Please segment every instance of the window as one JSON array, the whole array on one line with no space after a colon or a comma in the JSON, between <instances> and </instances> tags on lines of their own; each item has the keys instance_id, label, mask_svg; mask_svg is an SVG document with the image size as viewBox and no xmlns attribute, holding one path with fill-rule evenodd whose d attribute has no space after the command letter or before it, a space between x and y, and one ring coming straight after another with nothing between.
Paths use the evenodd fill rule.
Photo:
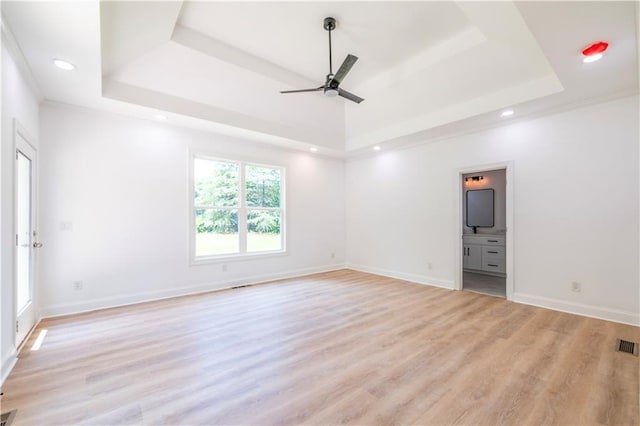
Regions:
<instances>
[{"instance_id":1,"label":"window","mask_svg":"<svg viewBox=\"0 0 640 426\"><path fill-rule=\"evenodd\" d=\"M192 245L194 249L195 258L199 260L209 258L284 251L284 196L284 168L278 167L252 164L195 156L193 160L193 211Z\"/></svg>"}]
</instances>

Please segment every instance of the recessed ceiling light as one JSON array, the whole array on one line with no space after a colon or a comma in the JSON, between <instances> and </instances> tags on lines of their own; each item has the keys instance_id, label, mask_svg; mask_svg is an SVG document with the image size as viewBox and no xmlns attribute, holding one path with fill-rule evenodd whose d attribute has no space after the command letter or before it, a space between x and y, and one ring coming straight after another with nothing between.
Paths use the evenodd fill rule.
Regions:
<instances>
[{"instance_id":1,"label":"recessed ceiling light","mask_svg":"<svg viewBox=\"0 0 640 426\"><path fill-rule=\"evenodd\" d=\"M156 114L155 117L156 120L161 121L165 121L167 120L167 116L166 116L162 114Z\"/></svg>"},{"instance_id":2,"label":"recessed ceiling light","mask_svg":"<svg viewBox=\"0 0 640 426\"><path fill-rule=\"evenodd\" d=\"M316 152L318 151L318 148L314 147L312 147L311 146L310 151L315 153Z\"/></svg>"},{"instance_id":3,"label":"recessed ceiling light","mask_svg":"<svg viewBox=\"0 0 640 426\"><path fill-rule=\"evenodd\" d=\"M381 148L380 146L374 146L373 149L374 151L378 151L382 149Z\"/></svg>"},{"instance_id":4,"label":"recessed ceiling light","mask_svg":"<svg viewBox=\"0 0 640 426\"><path fill-rule=\"evenodd\" d=\"M598 54L591 55L589 56L585 56L583 59L583 63L589 63L594 62L600 60L603 56L604 55L600 53Z\"/></svg>"},{"instance_id":5,"label":"recessed ceiling light","mask_svg":"<svg viewBox=\"0 0 640 426\"><path fill-rule=\"evenodd\" d=\"M75 65L67 61L59 59L54 59L53 62L58 68L69 71L75 69Z\"/></svg>"},{"instance_id":6,"label":"recessed ceiling light","mask_svg":"<svg viewBox=\"0 0 640 426\"><path fill-rule=\"evenodd\" d=\"M503 117L508 117L514 114L514 111L510 109L503 111L500 116Z\"/></svg>"}]
</instances>

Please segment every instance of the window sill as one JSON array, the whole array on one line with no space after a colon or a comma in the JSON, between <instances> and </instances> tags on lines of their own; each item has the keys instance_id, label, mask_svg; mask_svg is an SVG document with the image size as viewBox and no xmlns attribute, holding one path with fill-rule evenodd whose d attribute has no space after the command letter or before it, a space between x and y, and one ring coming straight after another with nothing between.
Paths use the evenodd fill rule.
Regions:
<instances>
[{"instance_id":1,"label":"window sill","mask_svg":"<svg viewBox=\"0 0 640 426\"><path fill-rule=\"evenodd\" d=\"M253 253L238 254L230 255L208 256L204 256L190 259L190 266L197 266L215 264L244 261L248 261L259 260L268 258L288 256L288 252L284 250L282 251L277 251Z\"/></svg>"}]
</instances>

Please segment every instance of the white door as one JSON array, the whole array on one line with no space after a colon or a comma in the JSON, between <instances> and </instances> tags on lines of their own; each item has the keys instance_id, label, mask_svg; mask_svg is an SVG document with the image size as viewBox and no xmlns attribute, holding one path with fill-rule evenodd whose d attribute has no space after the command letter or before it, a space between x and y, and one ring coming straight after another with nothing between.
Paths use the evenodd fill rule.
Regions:
<instances>
[{"instance_id":1,"label":"white door","mask_svg":"<svg viewBox=\"0 0 640 426\"><path fill-rule=\"evenodd\" d=\"M36 181L35 177L36 167L36 151L28 142L25 137L20 131L16 129L15 136L16 145L15 166L15 218L14 222L15 230L15 283L16 305L16 346L20 345L35 324L34 289L34 280L35 262L34 249L42 245L36 241L36 229L35 225L36 213Z\"/></svg>"}]
</instances>

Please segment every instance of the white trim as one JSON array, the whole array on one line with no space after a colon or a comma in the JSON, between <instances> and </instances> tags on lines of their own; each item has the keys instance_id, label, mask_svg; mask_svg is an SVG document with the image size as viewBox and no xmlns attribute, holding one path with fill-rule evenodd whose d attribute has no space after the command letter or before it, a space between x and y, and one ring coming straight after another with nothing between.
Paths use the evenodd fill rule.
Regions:
<instances>
[{"instance_id":1,"label":"white trim","mask_svg":"<svg viewBox=\"0 0 640 426\"><path fill-rule=\"evenodd\" d=\"M564 300L554 299L514 292L512 296L512 301L518 303L529 305L582 316L637 326L640 326L640 314L632 312L603 308L595 306L563 301ZM379 275L425 285L443 288L451 290L456 290L453 281L436 279L420 275L386 270L378 268L347 263L346 268L351 270Z\"/></svg>"},{"instance_id":2,"label":"white trim","mask_svg":"<svg viewBox=\"0 0 640 426\"><path fill-rule=\"evenodd\" d=\"M597 306L571 302L539 296L520 293L515 293L513 299L514 302L525 304L567 313L604 320L616 322L636 326L640 326L640 314L637 312L624 311L615 309L602 308Z\"/></svg>"},{"instance_id":3,"label":"white trim","mask_svg":"<svg viewBox=\"0 0 640 426\"><path fill-rule=\"evenodd\" d=\"M397 279L419 284L442 288L452 290L454 290L454 282L449 280L444 280L421 275L401 272L388 270L380 268L354 264L350 263L346 263L346 268L356 271L374 274Z\"/></svg>"},{"instance_id":4,"label":"white trim","mask_svg":"<svg viewBox=\"0 0 640 426\"><path fill-rule=\"evenodd\" d=\"M11 53L14 60L22 76L25 80L39 102L43 102L44 98L42 92L21 49L14 36L3 15L1 17L1 30L3 38L3 41Z\"/></svg>"},{"instance_id":5,"label":"white trim","mask_svg":"<svg viewBox=\"0 0 640 426\"><path fill-rule=\"evenodd\" d=\"M239 255L247 255L248 226L247 221L247 216L248 212L246 204L246 165L243 161L239 163L239 183L238 202L237 219L239 242ZM194 235L194 244L195 242L196 235ZM202 257L203 261L207 257ZM279 185L282 186L282 180ZM196 209L194 204L194 213ZM190 230L195 233L194 229ZM194 261L199 260L197 257Z\"/></svg>"},{"instance_id":6,"label":"white trim","mask_svg":"<svg viewBox=\"0 0 640 426\"><path fill-rule=\"evenodd\" d=\"M17 300L18 289L17 284L17 264L18 258L16 245L13 243L12 253L13 259L12 277L13 287L13 324L17 324L19 319L28 308L31 312L30 316L33 318L33 323L21 341L16 338L21 334L14 330L13 344L20 347L26 341L34 326L38 324L37 275L37 250L31 246L35 242L38 229L39 171L39 154L33 143L35 140L17 118L13 118L12 187L12 199L13 207L11 240L16 236L17 220L17 194L16 187L18 180L16 163L18 151L32 162L31 177L30 200L31 204L30 221L31 228L29 237L30 261L30 301L23 310L18 311ZM19 326L25 326L21 322Z\"/></svg>"},{"instance_id":7,"label":"white trim","mask_svg":"<svg viewBox=\"0 0 640 426\"><path fill-rule=\"evenodd\" d=\"M506 122L502 119L480 124L474 124L465 129L446 131L442 134L437 136L418 136L423 132L428 132L437 128L428 128L413 134L396 137L380 143L385 145L385 150L389 151L406 150L434 143L481 133L494 129L510 126L517 123L531 121L576 110L625 98L639 96L640 90L632 88L605 95L554 106L529 113L512 117ZM370 150L372 144L367 146L344 152L345 161L355 161L364 160L377 154ZM459 122L451 122L443 126L451 125ZM500 111L493 111L492 114Z\"/></svg>"},{"instance_id":8,"label":"white trim","mask_svg":"<svg viewBox=\"0 0 640 426\"><path fill-rule=\"evenodd\" d=\"M195 251L195 217L194 200L195 196L194 189L195 185L194 172L194 161L197 155L189 149L187 151L187 173L186 180L188 185L187 190L187 200L186 200L189 211L187 220L188 220L187 230L188 236L188 242L189 246L187 252L187 263L190 267L196 258Z\"/></svg>"},{"instance_id":9,"label":"white trim","mask_svg":"<svg viewBox=\"0 0 640 426\"><path fill-rule=\"evenodd\" d=\"M2 360L0 381L0 385L3 385L5 381L9 376L12 370L15 366L18 360L18 355L24 347L26 343L29 339L39 324L41 320L37 318L37 320L33 327L29 331L26 336L19 348L16 350L15 348L8 354L4 360Z\"/></svg>"},{"instance_id":10,"label":"white trim","mask_svg":"<svg viewBox=\"0 0 640 426\"><path fill-rule=\"evenodd\" d=\"M35 330L40 323L42 318L38 317L35 323L28 332L25 338L24 338L22 342L17 349L18 359L20 353Z\"/></svg>"},{"instance_id":11,"label":"white trim","mask_svg":"<svg viewBox=\"0 0 640 426\"><path fill-rule=\"evenodd\" d=\"M344 263L335 264L313 267L280 273L264 274L229 280L223 280L202 284L195 286L174 288L138 293L132 295L97 299L78 303L54 305L42 308L40 312L43 319L123 306L177 297L230 289L237 286L252 285L278 280L294 278L314 274L340 270L345 268Z\"/></svg>"},{"instance_id":12,"label":"white trim","mask_svg":"<svg viewBox=\"0 0 640 426\"><path fill-rule=\"evenodd\" d=\"M5 358L2 362L2 365L0 385L4 384L5 381L9 375L15 365L17 361L17 353L14 348Z\"/></svg>"},{"instance_id":13,"label":"white trim","mask_svg":"<svg viewBox=\"0 0 640 426\"><path fill-rule=\"evenodd\" d=\"M287 203L286 190L286 166L282 165L267 164L240 159L230 159L207 153L190 149L188 153L188 184L189 226L188 231L189 235L188 266L194 266L208 264L223 263L229 261L245 260L255 258L288 255L287 249L286 210ZM239 202L238 206L198 206L194 205L195 198L194 163L196 159L237 164L239 177ZM237 210L238 218L239 252L205 256L196 256L195 249L196 244L195 221L195 211L201 209L212 209ZM275 208L251 207L246 205L246 165L280 170L280 207ZM278 211L280 215L280 249L255 252L247 252L247 240L248 232L246 216L249 210L263 210Z\"/></svg>"},{"instance_id":14,"label":"white trim","mask_svg":"<svg viewBox=\"0 0 640 426\"><path fill-rule=\"evenodd\" d=\"M514 220L514 163L511 159L503 162L480 165L462 168L455 170L455 190L458 195L456 198L456 209L455 234L457 238L457 242L454 246L454 278L453 289L462 290L462 278L463 274L462 259L463 243L462 239L463 233L463 201L462 180L464 174L484 172L505 169L505 195L506 201L505 222L506 228L505 241L506 245L505 249L506 257L506 296L507 300L513 300L515 292L514 249L514 235L515 231Z\"/></svg>"},{"instance_id":15,"label":"white trim","mask_svg":"<svg viewBox=\"0 0 640 426\"><path fill-rule=\"evenodd\" d=\"M230 254L207 256L202 256L196 259L191 259L188 266L197 266L245 261L261 260L265 259L288 256L290 254L286 251L272 251L252 252L237 254Z\"/></svg>"}]
</instances>

